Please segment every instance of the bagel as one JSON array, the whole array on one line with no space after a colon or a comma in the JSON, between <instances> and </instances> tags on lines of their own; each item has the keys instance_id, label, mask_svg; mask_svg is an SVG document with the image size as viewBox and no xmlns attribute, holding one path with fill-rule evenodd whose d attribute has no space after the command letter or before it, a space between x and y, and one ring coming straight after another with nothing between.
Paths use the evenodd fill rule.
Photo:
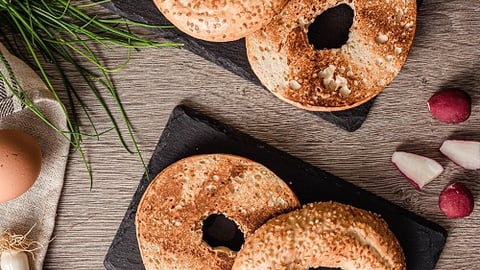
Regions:
<instances>
[{"instance_id":1,"label":"bagel","mask_svg":"<svg viewBox=\"0 0 480 270\"><path fill-rule=\"evenodd\" d=\"M403 252L400 245L384 220L377 215L351 206L333 202L310 203L300 209L275 217L264 224L250 237L246 241L236 258L232 270L274 269L278 270L291 269L311 269L322 267L349 270L405 270L406 268Z\"/></svg>"},{"instance_id":2,"label":"bagel","mask_svg":"<svg viewBox=\"0 0 480 270\"><path fill-rule=\"evenodd\" d=\"M259 29L270 21L282 8L286 0L263 0L265 1L252 0L154 0L157 7L166 18L180 30L189 35L202 40L217 42L222 42L238 40Z\"/></svg>"},{"instance_id":3,"label":"bagel","mask_svg":"<svg viewBox=\"0 0 480 270\"><path fill-rule=\"evenodd\" d=\"M142 259L146 269L230 269L237 252L224 246L215 247L210 245L204 240L203 229L204 222L212 215L223 215L235 223L246 239L267 220L276 215L299 207L299 203L296 197L284 181L279 178L271 171L262 165L242 157L224 154L208 154L188 157L174 163L159 173L149 185L141 199L138 208L135 221L137 238Z\"/></svg>"},{"instance_id":4,"label":"bagel","mask_svg":"<svg viewBox=\"0 0 480 270\"><path fill-rule=\"evenodd\" d=\"M246 37L247 56L252 69L264 86L279 98L300 108L312 111L339 111L355 107L368 101L380 93L398 74L405 62L414 37L416 26L416 0L392 0L378 1L356 0L290 0L279 14L272 19L268 25ZM309 27L319 15L328 10L343 4L348 5L353 11L354 16L347 40L340 48L318 49L310 43L308 35Z\"/></svg>"}]
</instances>

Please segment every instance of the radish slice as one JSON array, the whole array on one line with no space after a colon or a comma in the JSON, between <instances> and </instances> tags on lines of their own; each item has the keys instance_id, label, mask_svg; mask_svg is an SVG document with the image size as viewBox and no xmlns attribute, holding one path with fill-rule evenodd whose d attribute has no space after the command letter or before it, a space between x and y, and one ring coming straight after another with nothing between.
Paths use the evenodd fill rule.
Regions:
<instances>
[{"instance_id":1,"label":"radish slice","mask_svg":"<svg viewBox=\"0 0 480 270\"><path fill-rule=\"evenodd\" d=\"M460 166L466 169L472 170L476 170L480 169L480 142L476 141L466 140L446 140L441 144L440 150L444 155Z\"/></svg>"},{"instance_id":2,"label":"radish slice","mask_svg":"<svg viewBox=\"0 0 480 270\"><path fill-rule=\"evenodd\" d=\"M393 152L392 159L391 159L393 163L398 169L407 179L408 181L418 189L422 189L425 185L429 183L441 174L444 170L442 166L436 161L430 158L423 156L407 152L399 151Z\"/></svg>"}]
</instances>

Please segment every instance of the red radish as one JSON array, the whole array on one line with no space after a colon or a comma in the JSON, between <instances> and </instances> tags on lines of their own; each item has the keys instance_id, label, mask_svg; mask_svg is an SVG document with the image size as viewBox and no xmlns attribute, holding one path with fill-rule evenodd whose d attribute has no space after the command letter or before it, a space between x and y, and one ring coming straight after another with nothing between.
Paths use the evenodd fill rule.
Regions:
<instances>
[{"instance_id":1,"label":"red radish","mask_svg":"<svg viewBox=\"0 0 480 270\"><path fill-rule=\"evenodd\" d=\"M445 140L440 147L440 151L446 156L454 162L465 169L474 170L480 169L480 141L464 140Z\"/></svg>"},{"instance_id":2,"label":"red radish","mask_svg":"<svg viewBox=\"0 0 480 270\"><path fill-rule=\"evenodd\" d=\"M468 216L472 213L474 206L474 199L472 194L468 188L463 184L459 182L455 182L447 186L441 193L439 199L439 207L446 216L450 218L460 218Z\"/></svg>"},{"instance_id":3,"label":"red radish","mask_svg":"<svg viewBox=\"0 0 480 270\"><path fill-rule=\"evenodd\" d=\"M429 99L427 103L429 110L433 116L433 117L442 122L449 123L459 123L463 122L469 118L471 111L471 97L465 92L461 90L457 89L445 89L436 93Z\"/></svg>"},{"instance_id":4,"label":"red radish","mask_svg":"<svg viewBox=\"0 0 480 270\"><path fill-rule=\"evenodd\" d=\"M392 156L392 161L398 169L417 189L421 189L427 184L440 175L443 171L443 167L436 161L430 158L423 156L407 152L399 151L395 151Z\"/></svg>"}]
</instances>

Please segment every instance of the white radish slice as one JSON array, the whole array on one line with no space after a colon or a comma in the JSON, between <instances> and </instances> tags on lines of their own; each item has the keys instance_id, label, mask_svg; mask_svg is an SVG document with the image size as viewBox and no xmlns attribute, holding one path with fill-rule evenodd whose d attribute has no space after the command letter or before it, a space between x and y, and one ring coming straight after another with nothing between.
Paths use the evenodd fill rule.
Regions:
<instances>
[{"instance_id":1,"label":"white radish slice","mask_svg":"<svg viewBox=\"0 0 480 270\"><path fill-rule=\"evenodd\" d=\"M441 152L455 163L462 167L466 169L472 170L476 170L480 169L480 142L476 141L468 140L447 140L442 143L440 150Z\"/></svg>"},{"instance_id":2,"label":"white radish slice","mask_svg":"<svg viewBox=\"0 0 480 270\"><path fill-rule=\"evenodd\" d=\"M442 166L436 161L430 158L412 153L401 151L395 151L392 156L392 162L398 169L407 179L408 181L418 189L421 189L441 174L444 170Z\"/></svg>"}]
</instances>

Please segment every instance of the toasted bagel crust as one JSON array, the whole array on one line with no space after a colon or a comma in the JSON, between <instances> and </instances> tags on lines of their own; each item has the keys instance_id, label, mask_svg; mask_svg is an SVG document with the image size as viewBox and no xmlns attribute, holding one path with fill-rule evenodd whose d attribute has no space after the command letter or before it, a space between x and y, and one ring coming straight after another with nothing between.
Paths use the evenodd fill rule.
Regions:
<instances>
[{"instance_id":1,"label":"toasted bagel crust","mask_svg":"<svg viewBox=\"0 0 480 270\"><path fill-rule=\"evenodd\" d=\"M265 1L252 0L154 0L157 7L167 19L179 29L193 37L204 40L218 42L232 41L242 38L251 33L259 29L266 24L280 11L286 0L263 0Z\"/></svg>"},{"instance_id":2,"label":"toasted bagel crust","mask_svg":"<svg viewBox=\"0 0 480 270\"><path fill-rule=\"evenodd\" d=\"M188 157L171 165L158 174L146 190L139 204L136 216L136 229L138 242L145 269L231 269L236 252L224 248L213 248L202 240L202 228L203 222L210 214L222 214L236 223L247 239L256 229L267 220L276 215L299 207L299 203L296 197L286 184L272 172L265 167L255 162L241 157L223 154L211 154Z\"/></svg>"},{"instance_id":3,"label":"toasted bagel crust","mask_svg":"<svg viewBox=\"0 0 480 270\"><path fill-rule=\"evenodd\" d=\"M305 205L302 209L297 210L275 217L259 228L245 243L236 258L232 270L258 269L295 270L301 270L320 267L337 268L348 270L405 270L406 268L403 252L397 240L383 219L372 213L350 206L333 202L324 202Z\"/></svg>"},{"instance_id":4,"label":"toasted bagel crust","mask_svg":"<svg viewBox=\"0 0 480 270\"><path fill-rule=\"evenodd\" d=\"M246 37L246 44L249 63L262 84L280 99L304 109L314 111L339 111L358 106L378 95L396 76L406 61L414 37L416 25L416 0L390 0L378 1L356 0L290 0L284 8L268 25ZM329 49L315 49L308 39L308 28L321 13L340 4L348 4L355 13L347 42L339 48Z\"/></svg>"}]
</instances>

